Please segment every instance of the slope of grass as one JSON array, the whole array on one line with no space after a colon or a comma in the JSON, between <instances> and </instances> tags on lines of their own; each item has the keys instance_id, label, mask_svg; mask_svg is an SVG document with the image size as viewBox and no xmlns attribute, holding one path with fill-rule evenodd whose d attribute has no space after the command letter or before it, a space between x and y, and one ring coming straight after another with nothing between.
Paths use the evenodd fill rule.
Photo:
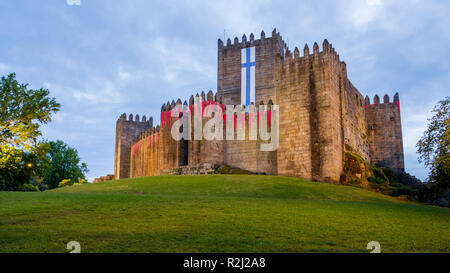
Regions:
<instances>
[{"instance_id":1,"label":"slope of grass","mask_svg":"<svg viewBox=\"0 0 450 273\"><path fill-rule=\"evenodd\" d=\"M132 179L69 187L41 193L0 193L0 252L66 252L66 243L70 241L80 241L82 252L367 252L366 246L369 241L379 241L383 252L450 252L450 210L402 201L358 188L317 183L295 178L263 176L233 175L211 175L207 176L170 176Z\"/></svg>"}]
</instances>

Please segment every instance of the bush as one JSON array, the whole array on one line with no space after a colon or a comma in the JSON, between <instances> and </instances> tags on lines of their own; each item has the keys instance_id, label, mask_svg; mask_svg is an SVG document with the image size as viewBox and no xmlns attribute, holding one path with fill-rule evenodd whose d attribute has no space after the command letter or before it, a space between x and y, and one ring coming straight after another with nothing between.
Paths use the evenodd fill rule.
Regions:
<instances>
[{"instance_id":1,"label":"bush","mask_svg":"<svg viewBox=\"0 0 450 273\"><path fill-rule=\"evenodd\" d=\"M71 179L66 179L62 180L58 185L58 188L60 188L68 186L72 186L73 185L73 181L72 183Z\"/></svg>"},{"instance_id":2,"label":"bush","mask_svg":"<svg viewBox=\"0 0 450 273\"><path fill-rule=\"evenodd\" d=\"M390 168L386 167L381 169L386 176L389 181L392 181L393 177L393 172Z\"/></svg>"},{"instance_id":3,"label":"bush","mask_svg":"<svg viewBox=\"0 0 450 273\"><path fill-rule=\"evenodd\" d=\"M450 193L449 195L450 190L447 190L447 191L443 193L438 183L434 182L427 182L429 183L424 183L424 186L420 193L419 197L420 201L432 204L434 204L442 206L450 206Z\"/></svg>"},{"instance_id":4,"label":"bush","mask_svg":"<svg viewBox=\"0 0 450 273\"><path fill-rule=\"evenodd\" d=\"M370 189L383 194L387 195L391 195L393 191L393 188L387 183L377 184L379 183L369 183L369 187Z\"/></svg>"},{"instance_id":5,"label":"bush","mask_svg":"<svg viewBox=\"0 0 450 273\"><path fill-rule=\"evenodd\" d=\"M388 177L387 177L383 171L383 169L372 166L371 167L372 169L375 177L379 178L385 182L389 181Z\"/></svg>"},{"instance_id":6,"label":"bush","mask_svg":"<svg viewBox=\"0 0 450 273\"><path fill-rule=\"evenodd\" d=\"M41 191L35 186L30 184L24 184L19 186L18 190L22 192L37 192Z\"/></svg>"},{"instance_id":7,"label":"bush","mask_svg":"<svg viewBox=\"0 0 450 273\"><path fill-rule=\"evenodd\" d=\"M420 180L413 176L403 171L398 171L393 173L393 177L392 180L396 182L420 191L422 191L425 186L424 185Z\"/></svg>"},{"instance_id":8,"label":"bush","mask_svg":"<svg viewBox=\"0 0 450 273\"><path fill-rule=\"evenodd\" d=\"M371 176L372 177L368 177L367 180L372 183L380 184L380 185L385 183L386 181L379 177Z\"/></svg>"},{"instance_id":9,"label":"bush","mask_svg":"<svg viewBox=\"0 0 450 273\"><path fill-rule=\"evenodd\" d=\"M237 168L231 167L227 165L221 165L216 168L215 173L222 174L237 174L248 175L253 174L252 172L245 170L244 170Z\"/></svg>"},{"instance_id":10,"label":"bush","mask_svg":"<svg viewBox=\"0 0 450 273\"><path fill-rule=\"evenodd\" d=\"M88 182L84 179L80 178L78 178L78 182L74 183L73 186L77 186L80 185L85 184Z\"/></svg>"},{"instance_id":11,"label":"bush","mask_svg":"<svg viewBox=\"0 0 450 273\"><path fill-rule=\"evenodd\" d=\"M71 179L65 179L61 181L58 185L58 188L66 187L67 186L76 186L84 184L88 183L87 182L85 179L79 178L78 177L78 181L74 183Z\"/></svg>"},{"instance_id":12,"label":"bush","mask_svg":"<svg viewBox=\"0 0 450 273\"><path fill-rule=\"evenodd\" d=\"M39 190L40 191L44 191L48 190L48 184L47 186L44 182L43 184L43 177L33 176L30 181L30 184L36 186Z\"/></svg>"},{"instance_id":13,"label":"bush","mask_svg":"<svg viewBox=\"0 0 450 273\"><path fill-rule=\"evenodd\" d=\"M414 197L414 196L418 196L420 192L417 190L407 186L400 184L395 184L393 187L392 197L393 196L399 196L404 195Z\"/></svg>"}]
</instances>

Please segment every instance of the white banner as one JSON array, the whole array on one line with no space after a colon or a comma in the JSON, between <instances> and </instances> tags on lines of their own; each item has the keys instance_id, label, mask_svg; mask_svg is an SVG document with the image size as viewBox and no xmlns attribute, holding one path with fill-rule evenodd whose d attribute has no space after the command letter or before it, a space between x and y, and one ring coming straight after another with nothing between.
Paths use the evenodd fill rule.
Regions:
<instances>
[{"instance_id":1,"label":"white banner","mask_svg":"<svg viewBox=\"0 0 450 273\"><path fill-rule=\"evenodd\" d=\"M255 46L250 48L245 48L241 49L241 105L246 105L247 109L251 102L255 102Z\"/></svg>"}]
</instances>

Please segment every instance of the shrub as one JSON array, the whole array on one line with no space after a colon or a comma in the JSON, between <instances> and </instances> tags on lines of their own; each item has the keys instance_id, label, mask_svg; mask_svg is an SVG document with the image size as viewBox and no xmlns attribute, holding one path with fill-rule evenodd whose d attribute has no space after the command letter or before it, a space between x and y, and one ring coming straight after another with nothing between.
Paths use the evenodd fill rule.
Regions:
<instances>
[{"instance_id":1,"label":"shrub","mask_svg":"<svg viewBox=\"0 0 450 273\"><path fill-rule=\"evenodd\" d=\"M385 182L389 181L388 177L384 173L382 168L378 168L371 165L372 166L370 166L374 174L374 176L381 179Z\"/></svg>"},{"instance_id":2,"label":"shrub","mask_svg":"<svg viewBox=\"0 0 450 273\"><path fill-rule=\"evenodd\" d=\"M61 181L58 185L59 189L60 188L68 186L76 186L84 184L88 183L87 182L85 179L79 178L78 178L77 182L74 183L71 179L65 179Z\"/></svg>"},{"instance_id":3,"label":"shrub","mask_svg":"<svg viewBox=\"0 0 450 273\"><path fill-rule=\"evenodd\" d=\"M244 170L237 168L231 167L227 165L221 165L216 168L215 172L219 174L239 174L248 175L253 174L252 172L245 170Z\"/></svg>"},{"instance_id":4,"label":"shrub","mask_svg":"<svg viewBox=\"0 0 450 273\"><path fill-rule=\"evenodd\" d=\"M395 184L395 185L393 188L392 196L399 196L403 195L410 196L418 196L420 192L417 190L407 186L400 184Z\"/></svg>"},{"instance_id":5,"label":"shrub","mask_svg":"<svg viewBox=\"0 0 450 273\"><path fill-rule=\"evenodd\" d=\"M18 190L22 192L37 192L41 191L35 186L30 184L24 184L19 186Z\"/></svg>"},{"instance_id":6,"label":"shrub","mask_svg":"<svg viewBox=\"0 0 450 273\"><path fill-rule=\"evenodd\" d=\"M78 178L78 182L74 183L73 186L77 186L80 185L85 184L88 182L84 179L80 178Z\"/></svg>"},{"instance_id":7,"label":"shrub","mask_svg":"<svg viewBox=\"0 0 450 273\"><path fill-rule=\"evenodd\" d=\"M393 191L393 189L388 183L384 182L380 183L369 183L369 185L370 189L374 190L377 192L388 195L391 195ZM379 180L378 180L379 182L381 181Z\"/></svg>"},{"instance_id":8,"label":"shrub","mask_svg":"<svg viewBox=\"0 0 450 273\"><path fill-rule=\"evenodd\" d=\"M30 181L30 184L36 186L39 190L40 191L44 191L48 190L48 184L47 186L44 182L43 184L43 177L33 176Z\"/></svg>"},{"instance_id":9,"label":"shrub","mask_svg":"<svg viewBox=\"0 0 450 273\"><path fill-rule=\"evenodd\" d=\"M386 167L381 169L386 176L389 181L392 181L393 177L393 172L390 168Z\"/></svg>"},{"instance_id":10,"label":"shrub","mask_svg":"<svg viewBox=\"0 0 450 273\"><path fill-rule=\"evenodd\" d=\"M371 176L372 177L368 177L367 180L372 183L380 184L380 185L385 183L386 181L383 179L379 177Z\"/></svg>"},{"instance_id":11,"label":"shrub","mask_svg":"<svg viewBox=\"0 0 450 273\"><path fill-rule=\"evenodd\" d=\"M68 186L72 186L73 185L73 181L72 183L71 179L65 179L61 181L58 185L59 189L60 188Z\"/></svg>"}]
</instances>

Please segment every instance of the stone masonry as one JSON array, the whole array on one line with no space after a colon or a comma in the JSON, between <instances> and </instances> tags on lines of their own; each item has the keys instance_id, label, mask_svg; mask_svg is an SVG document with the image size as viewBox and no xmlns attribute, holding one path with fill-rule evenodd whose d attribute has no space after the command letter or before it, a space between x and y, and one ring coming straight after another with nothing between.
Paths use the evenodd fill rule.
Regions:
<instances>
[{"instance_id":1,"label":"stone masonry","mask_svg":"<svg viewBox=\"0 0 450 273\"><path fill-rule=\"evenodd\" d=\"M266 37L263 31L257 41L252 33L248 38L244 35L241 40L235 37L233 44L229 38L225 44L219 39L218 44L218 83L216 95L212 92L197 94L186 101L179 100L165 103L161 108L160 126L153 126L153 118L139 120L139 116L126 118L125 113L117 120L115 162L114 175L115 179L157 175L170 173L172 169L191 170L190 166L198 166L203 164L220 165L227 165L256 173L279 175L297 176L318 181L334 182L339 180L343 166L343 154L347 151L355 152L374 165L388 167L397 170L404 170L404 161L399 97L396 93L392 103L386 94L381 104L379 97L375 96L373 104L356 89L347 77L346 65L339 57L332 45L326 39L322 44L321 51L317 43L313 44L312 52L306 44L301 55L298 47L292 52L288 49L280 34L274 30L271 37ZM241 83L241 49L254 46L256 55L255 105L279 105L279 146L277 150L269 152L260 151L261 140L249 140L249 127L252 122L256 122L256 118L245 114L245 140L186 140L175 141L171 136L171 126L182 116L172 117L172 112L182 105L191 113L204 110L209 104L224 109L225 105L236 105L240 103ZM224 126L240 126L240 121L228 122L224 114ZM201 107L195 107L195 98L202 101ZM258 127L262 114L258 113ZM203 125L210 119L203 117ZM268 122L264 114L263 122ZM190 133L193 139L193 128Z\"/></svg>"}]
</instances>

